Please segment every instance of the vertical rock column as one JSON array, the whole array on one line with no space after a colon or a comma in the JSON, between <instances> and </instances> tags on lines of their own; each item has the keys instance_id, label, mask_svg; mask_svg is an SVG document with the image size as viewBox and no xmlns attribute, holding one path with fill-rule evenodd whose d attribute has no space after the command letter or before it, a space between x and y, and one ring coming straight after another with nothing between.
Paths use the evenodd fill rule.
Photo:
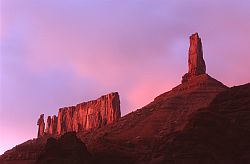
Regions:
<instances>
[{"instance_id":1,"label":"vertical rock column","mask_svg":"<svg viewBox=\"0 0 250 164\"><path fill-rule=\"evenodd\" d=\"M51 130L51 116L48 116L47 120L46 129L45 130L46 134L50 134Z\"/></svg>"},{"instance_id":2,"label":"vertical rock column","mask_svg":"<svg viewBox=\"0 0 250 164\"><path fill-rule=\"evenodd\" d=\"M205 62L203 58L203 52L201 38L200 39L198 33L196 33L190 36L189 58L188 61L189 69L188 73L192 76L203 74L205 74L206 70L206 67Z\"/></svg>"},{"instance_id":3,"label":"vertical rock column","mask_svg":"<svg viewBox=\"0 0 250 164\"><path fill-rule=\"evenodd\" d=\"M44 130L45 128L44 118L44 114L41 114L39 118L37 123L38 127L38 135L37 136L38 138L44 136L45 132Z\"/></svg>"},{"instance_id":4,"label":"vertical rock column","mask_svg":"<svg viewBox=\"0 0 250 164\"><path fill-rule=\"evenodd\" d=\"M45 133L46 131L46 134L53 135L55 135L57 131L57 118L54 114L54 116L50 117L52 116L48 116L47 121Z\"/></svg>"},{"instance_id":5,"label":"vertical rock column","mask_svg":"<svg viewBox=\"0 0 250 164\"><path fill-rule=\"evenodd\" d=\"M182 83L187 81L194 76L199 76L197 75L205 74L206 72L206 67L205 62L203 58L203 52L201 39L198 34L199 33L195 33L190 36L190 44L188 56L188 69L189 67L188 73L185 74L182 78Z\"/></svg>"}]
</instances>

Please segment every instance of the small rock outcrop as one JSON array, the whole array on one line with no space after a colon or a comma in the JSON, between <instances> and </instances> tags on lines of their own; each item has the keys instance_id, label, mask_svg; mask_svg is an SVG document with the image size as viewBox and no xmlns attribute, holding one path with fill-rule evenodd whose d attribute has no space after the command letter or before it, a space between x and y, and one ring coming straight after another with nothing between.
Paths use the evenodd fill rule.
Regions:
<instances>
[{"instance_id":1,"label":"small rock outcrop","mask_svg":"<svg viewBox=\"0 0 250 164\"><path fill-rule=\"evenodd\" d=\"M190 44L188 56L188 69L189 67L188 73L185 74L182 78L182 83L186 82L191 78L195 76L205 74L206 72L206 67L205 62L203 58L203 54L201 38L199 37L198 33L197 33L190 35Z\"/></svg>"},{"instance_id":2,"label":"small rock outcrop","mask_svg":"<svg viewBox=\"0 0 250 164\"><path fill-rule=\"evenodd\" d=\"M44 118L44 114L41 114L39 118L37 123L38 127L38 135L37 136L38 138L44 136L45 133L44 132L45 127Z\"/></svg>"},{"instance_id":3,"label":"small rock outcrop","mask_svg":"<svg viewBox=\"0 0 250 164\"><path fill-rule=\"evenodd\" d=\"M43 134L52 135L61 135L67 132L73 132L71 131L77 132L87 130L93 128L98 128L106 125L116 121L121 117L120 107L120 103L119 94L115 92L103 96L98 99L87 102L82 103L75 106L60 108L58 113L58 117L56 116L48 116L45 133L44 130L44 126L43 115L41 115L39 119L39 133L38 137L45 135ZM43 117L41 121L41 116ZM41 128L43 124L43 129Z\"/></svg>"},{"instance_id":4,"label":"small rock outcrop","mask_svg":"<svg viewBox=\"0 0 250 164\"><path fill-rule=\"evenodd\" d=\"M76 164L89 164L90 162L91 155L88 151L84 143L78 138L77 137L75 132L68 132L70 133L66 133L63 135L58 139L52 138L52 137L48 139L44 149L43 151L36 161L35 164L69 164L67 163Z\"/></svg>"}]
</instances>

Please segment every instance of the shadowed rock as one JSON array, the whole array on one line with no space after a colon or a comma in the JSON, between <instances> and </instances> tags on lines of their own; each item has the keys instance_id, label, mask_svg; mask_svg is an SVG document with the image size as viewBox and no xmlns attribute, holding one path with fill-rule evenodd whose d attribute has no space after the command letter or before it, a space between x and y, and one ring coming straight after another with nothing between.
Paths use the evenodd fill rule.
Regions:
<instances>
[{"instance_id":1,"label":"shadowed rock","mask_svg":"<svg viewBox=\"0 0 250 164\"><path fill-rule=\"evenodd\" d=\"M44 136L45 123L44 122L44 114L41 114L37 122L38 128L38 135L37 136L38 138Z\"/></svg>"},{"instance_id":2,"label":"shadowed rock","mask_svg":"<svg viewBox=\"0 0 250 164\"><path fill-rule=\"evenodd\" d=\"M250 162L250 144L249 140L250 136L250 84L234 87L233 87L217 95L216 97L207 108L202 108L192 115L190 117L188 123L182 131L169 136L165 136L155 145L155 156L159 158L151 160L152 164L157 160L158 163L182 164L184 163L201 164L209 164L213 163L220 164L233 164L238 163L245 164Z\"/></svg>"},{"instance_id":3,"label":"shadowed rock","mask_svg":"<svg viewBox=\"0 0 250 164\"><path fill-rule=\"evenodd\" d=\"M87 149L85 145L80 139L76 137L76 133L74 132L68 132L70 133L66 133L59 138L58 140L54 138L49 138L43 151L35 163L36 164L86 164L90 163L90 158L91 156Z\"/></svg>"}]
</instances>

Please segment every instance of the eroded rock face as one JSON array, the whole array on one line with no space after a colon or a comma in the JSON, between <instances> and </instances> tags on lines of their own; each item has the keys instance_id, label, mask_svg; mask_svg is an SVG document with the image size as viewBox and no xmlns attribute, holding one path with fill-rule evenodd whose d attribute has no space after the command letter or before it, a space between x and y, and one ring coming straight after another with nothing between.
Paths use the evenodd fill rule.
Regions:
<instances>
[{"instance_id":1,"label":"eroded rock face","mask_svg":"<svg viewBox=\"0 0 250 164\"><path fill-rule=\"evenodd\" d=\"M37 136L38 138L44 136L45 133L44 132L45 127L44 118L44 114L41 114L39 118L37 123L38 127L38 135Z\"/></svg>"},{"instance_id":2,"label":"eroded rock face","mask_svg":"<svg viewBox=\"0 0 250 164\"><path fill-rule=\"evenodd\" d=\"M57 134L62 134L66 132L73 131L77 132L80 131L87 130L92 128L101 127L107 124L109 124L117 120L121 117L120 108L120 102L118 93L116 92L117 93L113 93L106 95L105 95L96 100L82 103L75 106L63 108L59 109L58 118Z\"/></svg>"},{"instance_id":3,"label":"eroded rock face","mask_svg":"<svg viewBox=\"0 0 250 164\"><path fill-rule=\"evenodd\" d=\"M182 79L182 83L185 82L186 82L191 78L195 76L196 76L207 73L206 72L206 67L205 62L203 58L203 54L201 38L199 37L198 33L197 33L190 35L190 44L188 58L188 66L189 68L188 73L185 74Z\"/></svg>"},{"instance_id":4,"label":"eroded rock face","mask_svg":"<svg viewBox=\"0 0 250 164\"><path fill-rule=\"evenodd\" d=\"M55 116L50 117L52 116L48 116L47 121L46 128L45 132L47 133L45 134L50 134L51 135L56 133L57 131L57 119L58 121L57 116L53 115Z\"/></svg>"},{"instance_id":5,"label":"eroded rock face","mask_svg":"<svg viewBox=\"0 0 250 164\"><path fill-rule=\"evenodd\" d=\"M115 92L103 96L96 100L91 101L82 103L75 106L70 107L66 107L59 109L58 116L48 116L46 128L45 132L49 135L60 135L69 132L73 131L77 132L87 130L92 128L96 128L101 127L107 124L109 124L117 120L121 117L120 106L119 93ZM40 134L45 129L39 129Z\"/></svg>"}]
</instances>

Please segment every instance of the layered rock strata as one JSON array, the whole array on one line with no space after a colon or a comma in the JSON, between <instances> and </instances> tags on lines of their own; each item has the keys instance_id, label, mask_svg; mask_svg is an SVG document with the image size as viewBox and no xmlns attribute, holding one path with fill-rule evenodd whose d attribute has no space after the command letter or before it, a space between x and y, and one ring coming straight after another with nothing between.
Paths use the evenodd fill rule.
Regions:
<instances>
[{"instance_id":1,"label":"layered rock strata","mask_svg":"<svg viewBox=\"0 0 250 164\"><path fill-rule=\"evenodd\" d=\"M39 128L38 137L45 135L43 134L52 135L61 135L67 132L75 131L76 132L87 130L93 128L97 128L116 121L121 117L120 107L120 103L119 94L115 92L103 96L96 100L93 100L88 102L84 102L75 106L60 108L57 116L48 116L46 125L46 129L44 132L44 126L43 115L41 115L38 121Z\"/></svg>"}]
</instances>

